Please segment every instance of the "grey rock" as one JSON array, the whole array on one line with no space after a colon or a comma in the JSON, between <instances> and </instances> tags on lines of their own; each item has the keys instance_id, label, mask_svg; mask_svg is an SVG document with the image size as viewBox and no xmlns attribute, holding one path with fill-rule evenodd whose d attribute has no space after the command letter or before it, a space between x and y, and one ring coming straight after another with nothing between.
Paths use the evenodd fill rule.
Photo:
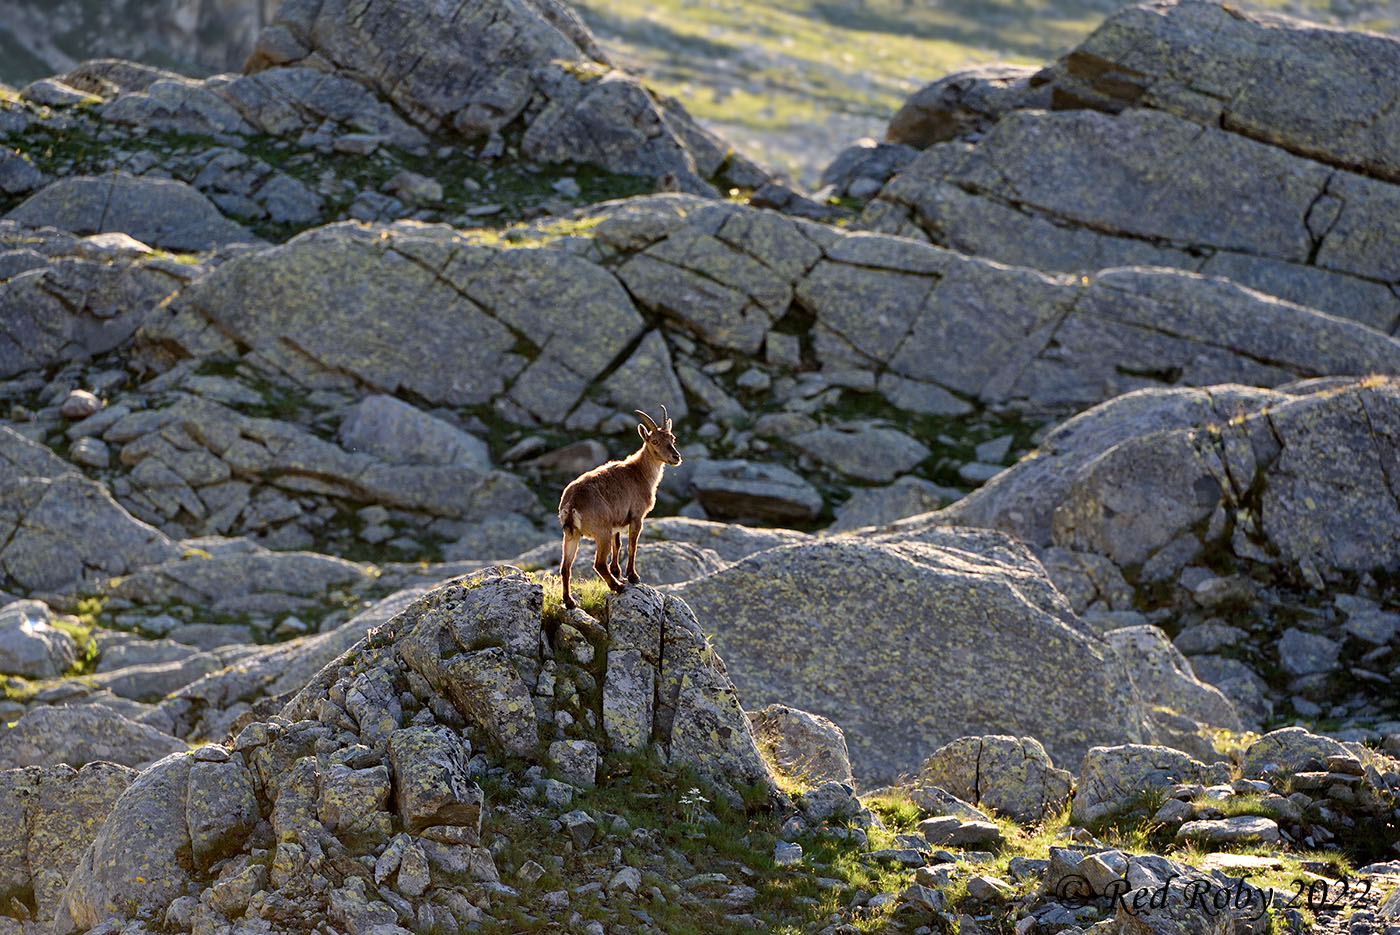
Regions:
<instances>
[{"instance_id":1,"label":"grey rock","mask_svg":"<svg viewBox=\"0 0 1400 935\"><path fill-rule=\"evenodd\" d=\"M840 727L825 717L781 704L771 704L748 714L757 741L769 760L783 773L802 778L805 782L817 784L830 780L853 785L853 777L845 737Z\"/></svg>"},{"instance_id":2,"label":"grey rock","mask_svg":"<svg viewBox=\"0 0 1400 935\"><path fill-rule=\"evenodd\" d=\"M1377 453L1372 433L1390 437L1400 394L1390 380L1362 380L1325 389L1302 386L1297 394L1269 394L1232 387L1132 394L1068 421L1045 439L1052 457L1032 459L1007 470L1005 476L940 513L937 521L1010 528L1034 543L1102 554L1121 567L1141 564L1211 515L1226 495L1235 496L1266 478L1261 514L1249 536L1278 550L1280 561L1298 564L1315 583L1325 571L1369 568L1398 547L1390 531L1400 519L1385 485L1384 456ZM1207 423L1221 425L1220 435L1200 431ZM1327 475L1334 482L1318 488L1311 479ZM1339 462L1334 459L1340 450L1355 453ZM1222 401L1237 411L1216 412ZM1143 420L1140 428L1131 428L1131 419Z\"/></svg>"},{"instance_id":3,"label":"grey rock","mask_svg":"<svg viewBox=\"0 0 1400 935\"><path fill-rule=\"evenodd\" d=\"M111 455L108 446L101 440L89 437L82 437L73 442L69 449L69 456L75 464L96 469L105 469L111 464Z\"/></svg>"},{"instance_id":4,"label":"grey rock","mask_svg":"<svg viewBox=\"0 0 1400 935\"><path fill-rule=\"evenodd\" d=\"M542 107L532 112L521 145L528 158L543 161L589 161L620 172L695 174L698 158L707 172L717 168L719 143L691 122L676 102L659 106L636 79L611 69L598 45L575 14L560 4L492 4L467 16L451 15L423 2L392 17L375 7L362 17L346 17L340 7L283 8L260 37L245 70L256 73L271 67L334 61L340 73L375 89L418 125L431 132L450 129L470 138L496 132L517 119L533 97ZM416 23L411 35L398 24Z\"/></svg>"},{"instance_id":5,"label":"grey rock","mask_svg":"<svg viewBox=\"0 0 1400 935\"><path fill-rule=\"evenodd\" d=\"M548 758L553 767L566 782L576 787L588 788L594 785L600 760L596 743L585 740L561 740L550 743L548 751Z\"/></svg>"},{"instance_id":6,"label":"grey rock","mask_svg":"<svg viewBox=\"0 0 1400 935\"><path fill-rule=\"evenodd\" d=\"M343 447L352 452L363 451L389 463L404 464L465 464L479 471L487 471L491 468L489 450L486 444L474 436L405 402L381 394L366 397L350 410L340 425L338 437Z\"/></svg>"},{"instance_id":7,"label":"grey rock","mask_svg":"<svg viewBox=\"0 0 1400 935\"><path fill-rule=\"evenodd\" d=\"M958 798L1022 822L1038 821L1063 809L1073 789L1073 776L1066 770L1056 768L1040 743L1035 738L989 735L961 737L941 747L922 763L917 781L922 786L940 787Z\"/></svg>"},{"instance_id":8,"label":"grey rock","mask_svg":"<svg viewBox=\"0 0 1400 935\"><path fill-rule=\"evenodd\" d=\"M32 163L23 153L6 147L0 147L0 191L7 195L26 194L40 188L49 182L49 178Z\"/></svg>"},{"instance_id":9,"label":"grey rock","mask_svg":"<svg viewBox=\"0 0 1400 935\"><path fill-rule=\"evenodd\" d=\"M19 588L53 590L77 587L93 574L120 575L140 567L174 559L181 551L176 543L152 527L135 519L115 502L102 486L74 474L52 478L24 477L5 485L0 497L0 526L6 542L0 553L0 565L6 580Z\"/></svg>"},{"instance_id":10,"label":"grey rock","mask_svg":"<svg viewBox=\"0 0 1400 935\"><path fill-rule=\"evenodd\" d=\"M1032 89L1028 83L1036 69L1024 66L995 64L951 74L921 89L908 99L891 119L886 131L886 139L891 143L907 145L918 149L973 133L984 133L1007 112L1019 108L1049 108L1051 100L1050 88L1042 86Z\"/></svg>"},{"instance_id":11,"label":"grey rock","mask_svg":"<svg viewBox=\"0 0 1400 935\"><path fill-rule=\"evenodd\" d=\"M1329 756L1347 755L1348 751L1341 743L1328 737L1311 733L1302 727L1287 727L1266 734L1247 747L1242 758L1244 775L1251 778L1262 776L1267 772L1301 772L1321 767Z\"/></svg>"},{"instance_id":12,"label":"grey rock","mask_svg":"<svg viewBox=\"0 0 1400 935\"><path fill-rule=\"evenodd\" d=\"M1395 85L1393 63L1400 63L1400 43L1385 35L1320 28L1249 12L1238 16L1208 3L1178 2L1153 13L1129 7L1112 16L1073 51L1043 73L1044 85L1060 100L1113 112L1132 106L1152 106L1333 165L1354 168L1393 181L1400 178L1400 162L1387 143L1397 123L1385 104ZM1295 75L1269 71L1277 62L1300 56L1318 64L1316 96L1298 93ZM1370 62L1380 69L1370 74L1356 71L1353 62ZM1173 54L1188 45L1194 52L1189 57ZM1265 72L1278 77L1263 83L1256 78Z\"/></svg>"},{"instance_id":13,"label":"grey rock","mask_svg":"<svg viewBox=\"0 0 1400 935\"><path fill-rule=\"evenodd\" d=\"M1173 646L1162 630L1149 624L1110 630L1104 637L1125 660L1134 687L1145 700L1156 708L1183 715L1197 722L1235 730L1242 729L1239 714L1228 698L1217 689L1198 680L1186 658Z\"/></svg>"},{"instance_id":14,"label":"grey rock","mask_svg":"<svg viewBox=\"0 0 1400 935\"><path fill-rule=\"evenodd\" d=\"M955 816L943 816L921 820L917 826L919 831L931 845L961 847L997 846L1004 840L1000 827L993 822L981 821L966 821Z\"/></svg>"},{"instance_id":15,"label":"grey rock","mask_svg":"<svg viewBox=\"0 0 1400 935\"><path fill-rule=\"evenodd\" d=\"M47 605L37 601L14 601L0 608L0 673L31 678L49 678L65 673L77 658L77 646L69 634L53 626L54 615Z\"/></svg>"},{"instance_id":16,"label":"grey rock","mask_svg":"<svg viewBox=\"0 0 1400 935\"><path fill-rule=\"evenodd\" d=\"M162 909L183 892L191 880L179 857L190 854L191 841L185 818L189 774L193 759L179 752L162 759L136 777L115 802L106 821L75 868L63 894L63 907L59 912L59 927L65 927L64 913L76 928L88 928L107 918L133 910L131 899L137 908Z\"/></svg>"},{"instance_id":17,"label":"grey rock","mask_svg":"<svg viewBox=\"0 0 1400 935\"><path fill-rule=\"evenodd\" d=\"M691 481L695 494L710 517L751 517L779 522L805 521L815 519L822 507L821 495L812 486L790 469L774 464L757 463L741 460L705 460L697 462Z\"/></svg>"},{"instance_id":18,"label":"grey rock","mask_svg":"<svg viewBox=\"0 0 1400 935\"><path fill-rule=\"evenodd\" d=\"M938 786L923 785L916 782L910 792L910 799L926 814L933 817L952 816L975 821L992 821L989 815L969 803Z\"/></svg>"},{"instance_id":19,"label":"grey rock","mask_svg":"<svg viewBox=\"0 0 1400 935\"><path fill-rule=\"evenodd\" d=\"M51 225L78 233L125 232L141 242L173 250L192 251L209 250L226 243L250 243L258 241L250 232L224 217L204 196L183 183L167 179L143 178L117 174L107 177L69 177L53 182L4 216L28 225Z\"/></svg>"},{"instance_id":20,"label":"grey rock","mask_svg":"<svg viewBox=\"0 0 1400 935\"><path fill-rule=\"evenodd\" d=\"M821 188L829 190L834 197L847 196L858 198L868 198L879 190L887 180L917 155L916 149L902 142L883 143L867 138L858 141L840 152L823 171L819 183Z\"/></svg>"},{"instance_id":21,"label":"grey rock","mask_svg":"<svg viewBox=\"0 0 1400 935\"><path fill-rule=\"evenodd\" d=\"M388 740L388 755L399 815L406 829L413 833L432 825L450 825L468 828L474 833L479 832L484 793L470 777L467 766L471 748L464 740L439 727L410 727L393 731Z\"/></svg>"},{"instance_id":22,"label":"grey rock","mask_svg":"<svg viewBox=\"0 0 1400 935\"><path fill-rule=\"evenodd\" d=\"M1244 843L1276 843L1281 839L1278 825L1274 820L1258 816L1236 816L1222 819L1191 821L1184 822L1176 831L1177 840L1198 840L1204 843L1214 845Z\"/></svg>"},{"instance_id":23,"label":"grey rock","mask_svg":"<svg viewBox=\"0 0 1400 935\"><path fill-rule=\"evenodd\" d=\"M1338 657L1341 647L1337 641L1324 636L1292 627L1285 631L1278 645L1279 663L1285 671L1293 675L1303 675L1334 670L1339 667Z\"/></svg>"},{"instance_id":24,"label":"grey rock","mask_svg":"<svg viewBox=\"0 0 1400 935\"><path fill-rule=\"evenodd\" d=\"M829 528L829 532L844 532L868 526L885 525L904 518L934 511L942 505L961 498L961 491L944 487L914 476L905 476L882 488L861 488L854 491L847 502L835 510L835 519Z\"/></svg>"},{"instance_id":25,"label":"grey rock","mask_svg":"<svg viewBox=\"0 0 1400 935\"><path fill-rule=\"evenodd\" d=\"M241 756L229 756L225 749L202 751L203 758L196 757L189 770L185 821L189 831L192 858L196 867L203 870L225 857L237 852L262 817L253 775ZM217 751L228 758L221 761L214 760L212 755Z\"/></svg>"},{"instance_id":26,"label":"grey rock","mask_svg":"<svg viewBox=\"0 0 1400 935\"><path fill-rule=\"evenodd\" d=\"M101 761L76 770L65 765L4 770L0 775L6 805L7 833L0 838L0 875L8 889L32 890L38 920L53 919L61 907L66 881L99 829L110 808L136 775L133 769Z\"/></svg>"},{"instance_id":27,"label":"grey rock","mask_svg":"<svg viewBox=\"0 0 1400 935\"><path fill-rule=\"evenodd\" d=\"M1128 809L1139 803L1143 796L1155 789L1164 789L1181 782L1201 782L1208 774L1206 766L1183 752L1164 747L1133 744L1111 747L1093 747L1085 755L1078 777L1078 789L1072 805L1071 820L1081 824Z\"/></svg>"},{"instance_id":28,"label":"grey rock","mask_svg":"<svg viewBox=\"0 0 1400 935\"><path fill-rule=\"evenodd\" d=\"M1105 644L1085 630L1028 552L1003 535L981 531L931 529L912 534L835 539L772 549L752 556L714 574L671 588L706 618L728 621L716 637L717 648L732 661L737 685L751 704L782 702L821 709L843 726L857 780L863 783L911 770L927 753L927 745L978 731L1009 728L1038 737L1052 755L1078 757L1087 745L1086 723L1129 740L1146 736L1145 712L1129 697L1127 677ZM1034 708L1010 704L1005 694L978 676L978 659L992 659L1006 678L1026 679L1041 700ZM916 642L925 624L936 627L941 653L889 656L890 626ZM1045 669L1037 649L1037 633L1054 634L1058 663L1053 673ZM930 697L917 686L941 684L948 689ZM851 660L888 660L875 671ZM774 655L773 645L802 648L799 653ZM978 554L977 572L970 572L964 556Z\"/></svg>"},{"instance_id":29,"label":"grey rock","mask_svg":"<svg viewBox=\"0 0 1400 935\"><path fill-rule=\"evenodd\" d=\"M463 716L486 732L497 745L511 756L532 756L539 742L538 730L528 688L506 652L495 646L455 657L446 667L448 694Z\"/></svg>"},{"instance_id":30,"label":"grey rock","mask_svg":"<svg viewBox=\"0 0 1400 935\"><path fill-rule=\"evenodd\" d=\"M791 443L810 457L842 474L860 480L872 482L888 482L912 469L930 455L928 448L902 432L868 423L858 423L818 429L798 436Z\"/></svg>"},{"instance_id":31,"label":"grey rock","mask_svg":"<svg viewBox=\"0 0 1400 935\"><path fill-rule=\"evenodd\" d=\"M130 241L141 249L110 256L84 255L94 241L119 235L100 235L51 248L56 255L46 257L36 253L0 285L0 362L0 375L6 376L107 353L127 343L151 309L207 268L201 264L172 264L150 256L148 248ZM10 236L21 239L47 239L31 229L0 220L0 246Z\"/></svg>"}]
</instances>

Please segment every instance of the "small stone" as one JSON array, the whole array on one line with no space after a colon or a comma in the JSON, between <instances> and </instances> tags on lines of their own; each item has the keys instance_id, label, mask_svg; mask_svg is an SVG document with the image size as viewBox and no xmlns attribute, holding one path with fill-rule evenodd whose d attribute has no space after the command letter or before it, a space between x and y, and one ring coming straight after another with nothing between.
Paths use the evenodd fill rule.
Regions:
<instances>
[{"instance_id":1,"label":"small stone","mask_svg":"<svg viewBox=\"0 0 1400 935\"><path fill-rule=\"evenodd\" d=\"M82 389L75 389L70 392L64 400L60 407L60 413L63 417L73 420L83 419L93 415L99 411L103 405L100 399L90 392Z\"/></svg>"},{"instance_id":2,"label":"small stone","mask_svg":"<svg viewBox=\"0 0 1400 935\"><path fill-rule=\"evenodd\" d=\"M97 469L104 469L110 466L111 460L110 451L107 445L99 439L91 437L81 437L71 445L69 451L69 456L73 463L86 467Z\"/></svg>"},{"instance_id":3,"label":"small stone","mask_svg":"<svg viewBox=\"0 0 1400 935\"><path fill-rule=\"evenodd\" d=\"M565 198L575 199L581 196L582 192L581 187L577 180L572 177L563 177L552 183L551 188Z\"/></svg>"},{"instance_id":4,"label":"small stone","mask_svg":"<svg viewBox=\"0 0 1400 935\"><path fill-rule=\"evenodd\" d=\"M803 850L800 844L794 842L778 841L775 846L774 855L774 862L778 867L800 863L803 856Z\"/></svg>"},{"instance_id":5,"label":"small stone","mask_svg":"<svg viewBox=\"0 0 1400 935\"><path fill-rule=\"evenodd\" d=\"M597 830L596 822L588 813L580 809L572 811L560 816L560 821L577 851L585 850L592 842Z\"/></svg>"}]
</instances>

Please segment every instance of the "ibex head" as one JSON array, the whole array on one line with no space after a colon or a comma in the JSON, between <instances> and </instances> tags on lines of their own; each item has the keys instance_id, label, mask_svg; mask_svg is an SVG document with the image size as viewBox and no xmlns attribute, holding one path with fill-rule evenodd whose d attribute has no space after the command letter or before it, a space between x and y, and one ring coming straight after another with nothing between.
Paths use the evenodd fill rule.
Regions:
<instances>
[{"instance_id":1,"label":"ibex head","mask_svg":"<svg viewBox=\"0 0 1400 935\"><path fill-rule=\"evenodd\" d=\"M675 439L671 431L672 422L663 403L662 407L663 419L660 426L643 411L635 410L645 424L638 424L638 432L651 456L664 463L671 465L678 465L683 462L675 444Z\"/></svg>"}]
</instances>

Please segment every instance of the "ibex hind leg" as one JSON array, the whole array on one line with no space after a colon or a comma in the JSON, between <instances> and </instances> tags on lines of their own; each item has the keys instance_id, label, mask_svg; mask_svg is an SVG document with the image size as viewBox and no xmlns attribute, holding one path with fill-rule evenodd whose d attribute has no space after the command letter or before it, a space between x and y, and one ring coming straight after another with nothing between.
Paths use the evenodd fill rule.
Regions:
<instances>
[{"instance_id":1,"label":"ibex hind leg","mask_svg":"<svg viewBox=\"0 0 1400 935\"><path fill-rule=\"evenodd\" d=\"M620 563L621 535L620 531L614 531L611 540L611 545L610 556L608 564L609 569L615 578L620 576L622 572Z\"/></svg>"},{"instance_id":2,"label":"ibex hind leg","mask_svg":"<svg viewBox=\"0 0 1400 935\"><path fill-rule=\"evenodd\" d=\"M562 585L562 597L563 605L568 609L574 609L577 605L570 592L570 581L571 567L580 545L581 535L576 532L565 531L562 544L562 556L560 570Z\"/></svg>"},{"instance_id":3,"label":"ibex hind leg","mask_svg":"<svg viewBox=\"0 0 1400 935\"><path fill-rule=\"evenodd\" d=\"M608 557L612 548L613 536L603 536L598 541L598 546L594 563L594 568L599 577L608 585L611 590L618 593L622 592L624 588L608 567Z\"/></svg>"},{"instance_id":4,"label":"ibex hind leg","mask_svg":"<svg viewBox=\"0 0 1400 935\"><path fill-rule=\"evenodd\" d=\"M639 545L639 539L642 521L638 520L629 525L627 571L626 576L628 581L634 584L639 583L640 577L635 568L635 560Z\"/></svg>"}]
</instances>

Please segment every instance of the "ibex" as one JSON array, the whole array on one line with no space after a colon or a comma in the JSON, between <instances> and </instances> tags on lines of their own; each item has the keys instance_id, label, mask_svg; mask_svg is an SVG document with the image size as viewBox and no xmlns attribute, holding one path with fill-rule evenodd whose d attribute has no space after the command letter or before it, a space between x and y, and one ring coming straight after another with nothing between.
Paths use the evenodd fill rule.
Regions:
<instances>
[{"instance_id":1,"label":"ibex","mask_svg":"<svg viewBox=\"0 0 1400 935\"><path fill-rule=\"evenodd\" d=\"M654 506L656 490L665 464L676 465L682 462L671 431L672 422L662 404L663 421L660 427L643 411L635 410L645 423L637 426L643 444L639 450L623 460L608 462L579 476L563 490L558 513L563 532L561 569L563 604L567 609L577 607L570 591L570 570L582 538L587 537L598 542L593 568L615 593L623 591L625 586L618 580L621 532L624 526L628 531L627 581L637 583L640 579L634 567L642 521Z\"/></svg>"}]
</instances>

